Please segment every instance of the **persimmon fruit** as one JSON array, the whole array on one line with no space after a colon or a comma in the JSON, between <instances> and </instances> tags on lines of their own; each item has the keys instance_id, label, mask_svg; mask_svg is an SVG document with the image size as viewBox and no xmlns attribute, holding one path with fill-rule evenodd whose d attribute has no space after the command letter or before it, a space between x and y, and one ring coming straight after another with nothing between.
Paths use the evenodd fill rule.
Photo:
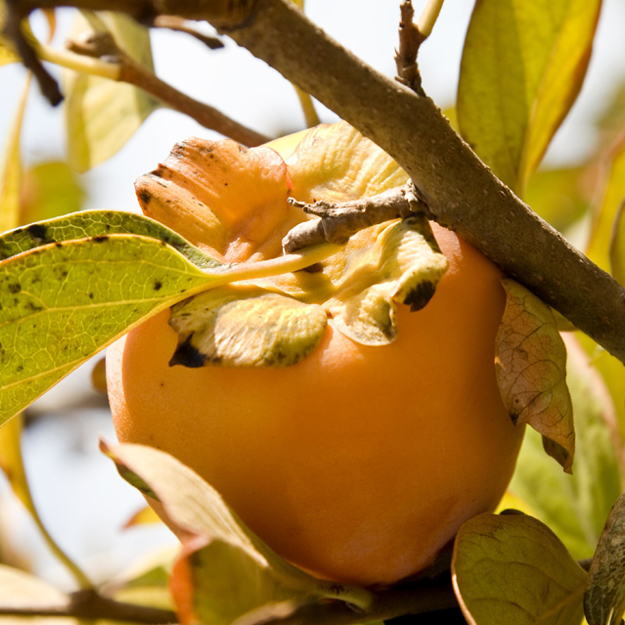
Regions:
<instances>
[{"instance_id":1,"label":"persimmon fruit","mask_svg":"<svg viewBox=\"0 0 625 625\"><path fill-rule=\"evenodd\" d=\"M494 362L495 339L505 302L497 266L453 233L433 224L436 238L450 265L431 301L418 313L399 305L397 340L383 347L364 346L343 335L330 320L320 346L298 364L283 368L238 368L169 366L178 334L168 325L169 311L157 314L112 346L107 355L108 391L119 440L148 445L167 451L195 470L222 494L245 523L285 559L321 578L362 585L388 585L429 567L467 519L496 507L512 475L524 430L512 424L502 403L496 381ZM294 194L299 187L294 175Z\"/></svg>"}]
</instances>

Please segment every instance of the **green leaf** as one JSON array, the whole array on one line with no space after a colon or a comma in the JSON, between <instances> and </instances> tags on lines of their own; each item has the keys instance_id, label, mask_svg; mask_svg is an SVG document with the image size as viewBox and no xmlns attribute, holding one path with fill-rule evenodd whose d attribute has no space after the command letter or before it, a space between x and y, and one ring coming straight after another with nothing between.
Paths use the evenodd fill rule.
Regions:
<instances>
[{"instance_id":1,"label":"green leaf","mask_svg":"<svg viewBox=\"0 0 625 625\"><path fill-rule=\"evenodd\" d=\"M573 104L581 88L591 54L593 40L601 6L601 0L541 0L530 2L523 0L482 0L476 3L465 41L458 92L458 119L463 136L498 177L518 193L522 195L527 177L539 164L553 136Z\"/></svg>"},{"instance_id":2,"label":"green leaf","mask_svg":"<svg viewBox=\"0 0 625 625\"><path fill-rule=\"evenodd\" d=\"M77 171L85 172L113 156L128 140L151 113L161 106L159 102L141 90L126 83L110 81L104 78L76 73L68 70L64 72L63 89L65 96L65 113L68 137L68 157L70 165ZM118 46L147 68L153 71L153 64L148 30L126 15L103 12L98 14L100 24L112 34ZM93 26L82 16L78 16L73 33L73 37L93 30Z\"/></svg>"},{"instance_id":3,"label":"green leaf","mask_svg":"<svg viewBox=\"0 0 625 625\"><path fill-rule=\"evenodd\" d=\"M253 286L230 285L201 294L174 307L169 323L178 332L179 344L169 364L199 367L206 365L217 365L225 367L243 367L266 366L281 367L295 364L310 354L320 343L324 336L327 324L327 315L319 305L303 303L284 295Z\"/></svg>"},{"instance_id":4,"label":"green leaf","mask_svg":"<svg viewBox=\"0 0 625 625\"><path fill-rule=\"evenodd\" d=\"M625 495L618 498L608 517L589 571L588 585L584 601L584 611L589 625L618 625L625 610Z\"/></svg>"},{"instance_id":5,"label":"green leaf","mask_svg":"<svg viewBox=\"0 0 625 625\"><path fill-rule=\"evenodd\" d=\"M462 526L456 538L452 567L452 578L455 591L465 617L472 625L579 625L583 618L583 597L587 575L571 557L564 546L547 526L529 516L483 514L469 521Z\"/></svg>"},{"instance_id":6,"label":"green leaf","mask_svg":"<svg viewBox=\"0 0 625 625\"><path fill-rule=\"evenodd\" d=\"M540 169L529 177L525 196L525 200L537 214L562 233L573 224L582 218L591 205L596 175L596 167L579 166L570 168L556 169Z\"/></svg>"},{"instance_id":7,"label":"green leaf","mask_svg":"<svg viewBox=\"0 0 625 625\"><path fill-rule=\"evenodd\" d=\"M36 224L9 233L0 239L0 250L5 258L0 264L0 424L30 403L77 366L136 324L215 280L222 266L191 249L190 259L183 254L190 245L179 245L180 252L168 242L179 243L179 237L165 228L144 218L95 211L53 221ZM121 233L128 224L156 233L166 232L164 239L142 235ZM115 225L106 224L107 215Z\"/></svg>"},{"instance_id":8,"label":"green leaf","mask_svg":"<svg viewBox=\"0 0 625 625\"><path fill-rule=\"evenodd\" d=\"M25 170L23 177L21 205L20 209L21 223L29 223L51 219L67 214L77 212L81 209L85 193L73 170L64 161L50 161L40 163Z\"/></svg>"},{"instance_id":9,"label":"green leaf","mask_svg":"<svg viewBox=\"0 0 625 625\"><path fill-rule=\"evenodd\" d=\"M618 456L623 454L622 440L619 435L613 402L603 380L574 335L564 334L568 354L567 371L567 382L570 389L576 419L576 457L574 475L566 475L544 454L540 434L531 431L527 432L510 488L511 492L531 507L532 513L555 532L576 559L584 559L592 556L604 523L612 504L621 492Z\"/></svg>"},{"instance_id":10,"label":"green leaf","mask_svg":"<svg viewBox=\"0 0 625 625\"><path fill-rule=\"evenodd\" d=\"M181 622L185 625L193 623L229 624L247 614L247 623L258 622L260 614L277 610L288 614L301 605L329 598L350 603L365 610L373 598L366 590L316 579L283 560L246 527L215 490L190 469L164 452L137 445L122 445L111 450L103 444L103 451L114 460L122 476L135 475L152 489L162 505L170 525L176 528L183 542L183 555L174 567L171 587Z\"/></svg>"},{"instance_id":11,"label":"green leaf","mask_svg":"<svg viewBox=\"0 0 625 625\"><path fill-rule=\"evenodd\" d=\"M504 403L514 423L527 423L542 435L545 450L561 464L566 472L571 472L575 448L575 434L571 401L566 382L566 350L557 329L556 321L550 308L523 286L510 279L503 279L502 283L507 295L506 306L496 341L496 366L497 380Z\"/></svg>"},{"instance_id":12,"label":"green leaf","mask_svg":"<svg viewBox=\"0 0 625 625\"><path fill-rule=\"evenodd\" d=\"M624 262L621 257L621 228L619 212L621 204L625 198L625 141L620 141L611 151L604 164L606 184L603 193L603 197L598 209L595 214L592 230L586 251L586 255L596 264L606 271L610 271L610 266L621 272L621 264ZM613 230L616 238L611 250Z\"/></svg>"}]
</instances>

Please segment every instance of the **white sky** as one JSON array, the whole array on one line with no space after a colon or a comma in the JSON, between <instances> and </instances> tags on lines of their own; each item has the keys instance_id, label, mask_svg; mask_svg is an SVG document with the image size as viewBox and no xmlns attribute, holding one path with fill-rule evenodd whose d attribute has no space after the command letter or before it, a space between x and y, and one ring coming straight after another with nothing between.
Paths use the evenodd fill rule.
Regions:
<instances>
[{"instance_id":1,"label":"white sky","mask_svg":"<svg viewBox=\"0 0 625 625\"><path fill-rule=\"evenodd\" d=\"M30 431L26 445L34 491L50 529L72 553L90 570L110 571L155 540L154 532L119 534L119 527L141 504L140 498L115 475L110 462L97 453L97 431L104 431L109 440L113 436L106 411L93 411L91 416L71 414L46 420ZM156 66L160 76L181 90L216 107L241 122L266 133L300 129L304 123L292 87L275 72L230 42L225 51L211 52L186 36L160 31L153 37ZM580 160L593 146L592 122L617 87L625 80L625 38L621 35L625 20L625 4L616 0L605 0L595 51L582 94L546 156L550 164L570 164ZM175 142L191 134L213 139L217 136L176 112L157 110L119 154L83 177L89 193L86 207L128 209L135 206L133 181L165 158ZM383 73L394 74L393 51L397 40L398 0L308 0L308 14L333 36ZM473 3L467 0L447 0L432 36L423 47L419 58L425 89L442 108L454 103L462 46ZM23 154L26 164L64 157L63 121L60 109L51 109L34 88L29 103L23 137ZM5 142L25 73L19 65L0 68L0 146ZM40 563L49 579L63 580L49 558L43 558ZM20 529L26 540L38 545L36 534L25 526ZM12 508L13 529L24 524L23 518ZM336 120L333 114L320 107L324 121ZM426 0L414 0L417 14ZM56 399L63 396L65 386L56 389ZM62 24L70 19L66 11ZM80 379L86 384L85 371Z\"/></svg>"}]
</instances>

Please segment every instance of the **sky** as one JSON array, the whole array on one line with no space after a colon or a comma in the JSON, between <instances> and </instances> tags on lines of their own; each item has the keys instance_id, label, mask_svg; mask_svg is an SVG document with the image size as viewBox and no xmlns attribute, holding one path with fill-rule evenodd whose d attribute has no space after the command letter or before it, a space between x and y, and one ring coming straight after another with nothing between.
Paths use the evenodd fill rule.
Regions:
<instances>
[{"instance_id":1,"label":"sky","mask_svg":"<svg viewBox=\"0 0 625 625\"><path fill-rule=\"evenodd\" d=\"M38 403L36 410L49 417L40 419L27 431L25 450L34 493L50 530L80 563L101 578L116 570L150 545L171 541L165 531L155 530L120 532L120 526L143 504L139 496L117 476L110 462L97 451L98 432L111 441L114 436L106 409L94 407L79 412L63 406L64 399L77 388L88 388L88 366ZM161 31L152 36L157 74L187 94L211 104L241 122L269 135L303 128L303 119L293 88L273 70L230 41L225 50L212 52L184 35ZM591 124L625 79L625 38L621 37L625 16L625 2L605 0L594 52L585 85L574 108L556 137L544 161L551 166L577 163L594 148L597 137ZM116 156L81 177L88 194L84 208L135 209L133 181L165 159L174 143L190 135L213 139L218 136L172 110L157 110ZM394 75L393 52L397 42L398 0L307 0L307 14L326 31L382 73ZM454 104L463 42L473 5L469 0L446 0L433 34L423 46L419 58L425 90L442 109ZM25 165L64 157L64 128L61 108L52 109L33 88L28 104L22 142ZM5 143L25 75L24 68L14 65L0 68L0 148ZM8 520L9 530L21 536L32 552L41 553L41 544L16 505L0 499L1 516ZM49 556L33 555L43 576L64 584L69 583ZM71 11L63 10L59 19L61 32L72 20ZM318 105L322 121L336 121L336 115ZM426 1L414 0L417 15Z\"/></svg>"}]
</instances>

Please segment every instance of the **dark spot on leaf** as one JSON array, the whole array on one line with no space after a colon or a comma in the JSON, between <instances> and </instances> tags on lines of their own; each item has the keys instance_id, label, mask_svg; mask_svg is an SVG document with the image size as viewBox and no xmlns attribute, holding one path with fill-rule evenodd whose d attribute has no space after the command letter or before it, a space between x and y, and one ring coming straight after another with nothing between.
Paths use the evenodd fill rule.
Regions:
<instances>
[{"instance_id":1,"label":"dark spot on leaf","mask_svg":"<svg viewBox=\"0 0 625 625\"><path fill-rule=\"evenodd\" d=\"M142 205L146 206L150 203L152 196L148 189L144 188L139 188L136 192L138 198Z\"/></svg>"},{"instance_id":2,"label":"dark spot on leaf","mask_svg":"<svg viewBox=\"0 0 625 625\"><path fill-rule=\"evenodd\" d=\"M88 295L89 298L92 299L94 298L94 295L91 291Z\"/></svg>"},{"instance_id":3,"label":"dark spot on leaf","mask_svg":"<svg viewBox=\"0 0 625 625\"><path fill-rule=\"evenodd\" d=\"M59 248L63 247L62 243L58 242L55 245L55 247Z\"/></svg>"},{"instance_id":4,"label":"dark spot on leaf","mask_svg":"<svg viewBox=\"0 0 625 625\"><path fill-rule=\"evenodd\" d=\"M14 230L14 234L20 234L23 230L23 228L16 228L18 229Z\"/></svg>"},{"instance_id":5,"label":"dark spot on leaf","mask_svg":"<svg viewBox=\"0 0 625 625\"><path fill-rule=\"evenodd\" d=\"M110 231L111 226L109 225L111 224L106 224L105 227L106 231Z\"/></svg>"},{"instance_id":6,"label":"dark spot on leaf","mask_svg":"<svg viewBox=\"0 0 625 625\"><path fill-rule=\"evenodd\" d=\"M18 283L11 283L13 284L9 284L8 289L11 294L16 294L20 292L21 290L21 285Z\"/></svg>"},{"instance_id":7,"label":"dark spot on leaf","mask_svg":"<svg viewBox=\"0 0 625 625\"><path fill-rule=\"evenodd\" d=\"M38 305L32 302L27 302L26 307L27 309L33 312L38 312L44 310L44 307Z\"/></svg>"},{"instance_id":8,"label":"dark spot on leaf","mask_svg":"<svg viewBox=\"0 0 625 625\"><path fill-rule=\"evenodd\" d=\"M109 236L105 235L100 235L92 238L92 241L96 243L100 243L105 242L109 240Z\"/></svg>"},{"instance_id":9,"label":"dark spot on leaf","mask_svg":"<svg viewBox=\"0 0 625 625\"><path fill-rule=\"evenodd\" d=\"M420 310L428 303L434 294L436 289L435 285L429 281L418 283L415 289L411 290L406 296L403 303L410 306L412 312Z\"/></svg>"},{"instance_id":10,"label":"dark spot on leaf","mask_svg":"<svg viewBox=\"0 0 625 625\"><path fill-rule=\"evenodd\" d=\"M161 281L157 280L155 280L153 286L154 290L157 291L161 289L163 285Z\"/></svg>"},{"instance_id":11,"label":"dark spot on leaf","mask_svg":"<svg viewBox=\"0 0 625 625\"><path fill-rule=\"evenodd\" d=\"M16 372L19 373L23 371L24 367L22 365L18 365L16 368Z\"/></svg>"},{"instance_id":12,"label":"dark spot on leaf","mask_svg":"<svg viewBox=\"0 0 625 625\"><path fill-rule=\"evenodd\" d=\"M45 239L48 230L47 226L40 224L32 224L26 228L29 235L36 239L43 240Z\"/></svg>"},{"instance_id":13,"label":"dark spot on leaf","mask_svg":"<svg viewBox=\"0 0 625 625\"><path fill-rule=\"evenodd\" d=\"M169 366L181 365L190 368L199 368L204 366L207 357L194 347L191 343L194 334L190 334L182 343L179 343L172 357L169 362Z\"/></svg>"}]
</instances>

